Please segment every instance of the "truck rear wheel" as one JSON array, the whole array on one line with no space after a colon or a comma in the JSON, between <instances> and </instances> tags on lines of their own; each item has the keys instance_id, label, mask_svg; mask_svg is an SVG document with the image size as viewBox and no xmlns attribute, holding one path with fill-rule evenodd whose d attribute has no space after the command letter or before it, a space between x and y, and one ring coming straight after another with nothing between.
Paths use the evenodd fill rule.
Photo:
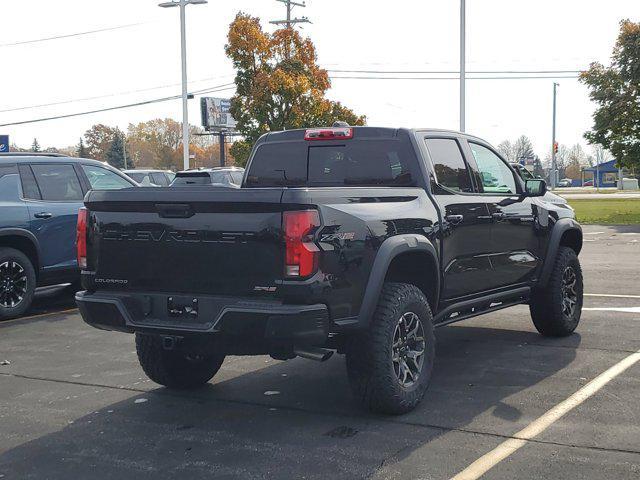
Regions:
<instances>
[{"instance_id":1,"label":"truck rear wheel","mask_svg":"<svg viewBox=\"0 0 640 480\"><path fill-rule=\"evenodd\" d=\"M575 251L567 247L560 247L555 262L549 281L544 288L535 290L530 301L530 311L533 322L539 333L545 336L561 337L570 335L576 328L580 320L583 301L583 281L581 267Z\"/></svg>"},{"instance_id":2,"label":"truck rear wheel","mask_svg":"<svg viewBox=\"0 0 640 480\"><path fill-rule=\"evenodd\" d=\"M34 268L28 257L20 251L12 248L0 248L0 320L3 320L19 316L25 313L32 303L36 286L36 276Z\"/></svg>"},{"instance_id":3,"label":"truck rear wheel","mask_svg":"<svg viewBox=\"0 0 640 480\"><path fill-rule=\"evenodd\" d=\"M432 315L427 299L415 285L400 283L385 283L382 290L376 310L369 326L368 330L350 339L347 350L346 364L350 384L355 396L370 411L389 414L401 414L412 410L422 399L429 384L435 356L435 338L433 330Z\"/></svg>"},{"instance_id":4,"label":"truck rear wheel","mask_svg":"<svg viewBox=\"0 0 640 480\"><path fill-rule=\"evenodd\" d=\"M204 355L191 353L182 349L179 345L169 351L163 348L161 336L155 335L147 335L136 333L136 349L139 362L145 373L152 381L170 388L181 389L190 389L206 384L219 370L224 360L224 355L212 353Z\"/></svg>"}]
</instances>

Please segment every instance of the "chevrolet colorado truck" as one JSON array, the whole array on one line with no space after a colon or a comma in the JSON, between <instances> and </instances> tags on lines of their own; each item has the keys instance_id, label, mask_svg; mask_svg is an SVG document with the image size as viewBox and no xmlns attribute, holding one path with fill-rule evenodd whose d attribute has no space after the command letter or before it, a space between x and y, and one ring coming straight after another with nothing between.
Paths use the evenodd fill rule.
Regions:
<instances>
[{"instance_id":1,"label":"chevrolet colorado truck","mask_svg":"<svg viewBox=\"0 0 640 480\"><path fill-rule=\"evenodd\" d=\"M436 344L433 328L519 304L528 304L535 328L544 336L571 335L581 318L583 287L579 255L583 234L570 206L543 201L546 185L542 179L522 180L492 146L477 137L451 131L362 127L334 127L267 133L254 146L240 189L198 185L160 189L144 188L88 192L78 220L77 245L83 289L75 296L84 321L100 329L134 333L139 361L149 379L171 388L193 388L208 382L220 368L226 355L270 355L276 359L305 358L324 361L335 351L346 354L347 374L354 394L367 410L397 415L413 409L423 397L431 377Z\"/></svg>"}]
</instances>

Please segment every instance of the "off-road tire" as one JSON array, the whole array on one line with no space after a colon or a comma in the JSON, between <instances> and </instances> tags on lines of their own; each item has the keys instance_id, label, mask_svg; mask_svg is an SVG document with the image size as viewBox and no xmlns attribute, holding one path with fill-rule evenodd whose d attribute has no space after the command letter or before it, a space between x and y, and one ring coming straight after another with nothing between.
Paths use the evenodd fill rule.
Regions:
<instances>
[{"instance_id":1,"label":"off-road tire","mask_svg":"<svg viewBox=\"0 0 640 480\"><path fill-rule=\"evenodd\" d=\"M583 282L581 266L574 250L567 247L560 247L558 251L550 278L547 284L544 288L535 289L529 304L532 320L538 332L544 336L557 337L567 336L573 333L579 323L580 319L583 301ZM575 307L572 313L567 313L563 306L565 295L563 291L563 277L566 273L569 268L575 273Z\"/></svg>"},{"instance_id":2,"label":"off-road tire","mask_svg":"<svg viewBox=\"0 0 640 480\"><path fill-rule=\"evenodd\" d=\"M163 348L161 337L156 335L148 335L136 333L136 349L139 362L145 373L152 381L170 388L179 389L190 389L204 385L218 372L226 356L219 354L195 355L191 356L178 345L173 350L167 350Z\"/></svg>"},{"instance_id":3,"label":"off-road tire","mask_svg":"<svg viewBox=\"0 0 640 480\"><path fill-rule=\"evenodd\" d=\"M36 275L34 267L31 261L25 254L18 250L3 246L0 250L0 266L8 262L17 264L23 270L24 278L26 278L26 292L22 295L22 299L13 306L4 306L0 301L0 321L20 316L24 314L31 306L35 292L36 286ZM1 292L5 284L0 284L0 290ZM0 277L0 282L3 280Z\"/></svg>"},{"instance_id":4,"label":"off-road tire","mask_svg":"<svg viewBox=\"0 0 640 480\"><path fill-rule=\"evenodd\" d=\"M429 384L435 356L435 340L432 315L427 299L420 289L413 285L402 283L385 283L381 292L376 310L367 330L350 338L347 344L346 355L346 364L349 381L354 395L365 408L373 412L398 415L411 411L422 399ZM413 385L405 387L398 378L393 361L394 349L394 336L401 317L410 312L416 314L422 324L424 343L424 356L421 368Z\"/></svg>"}]
</instances>

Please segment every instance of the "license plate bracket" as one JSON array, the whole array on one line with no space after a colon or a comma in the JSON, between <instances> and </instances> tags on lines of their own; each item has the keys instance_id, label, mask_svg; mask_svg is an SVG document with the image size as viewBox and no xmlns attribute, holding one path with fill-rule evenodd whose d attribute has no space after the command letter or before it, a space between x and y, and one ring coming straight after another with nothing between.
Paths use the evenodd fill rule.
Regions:
<instances>
[{"instance_id":1,"label":"license plate bracket","mask_svg":"<svg viewBox=\"0 0 640 480\"><path fill-rule=\"evenodd\" d=\"M198 314L198 299L193 297L183 297L171 296L167 298L167 311L169 316L178 317L197 318Z\"/></svg>"}]
</instances>

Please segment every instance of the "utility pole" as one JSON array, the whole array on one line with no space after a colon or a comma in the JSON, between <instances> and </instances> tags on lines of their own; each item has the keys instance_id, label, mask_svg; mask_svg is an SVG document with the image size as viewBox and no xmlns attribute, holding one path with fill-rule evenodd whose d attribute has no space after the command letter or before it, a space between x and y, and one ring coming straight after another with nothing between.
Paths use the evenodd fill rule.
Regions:
<instances>
[{"instance_id":1,"label":"utility pole","mask_svg":"<svg viewBox=\"0 0 640 480\"><path fill-rule=\"evenodd\" d=\"M292 28L293 25L301 23L311 23L307 17L291 18L291 12L294 7L306 7L306 3L303 1L302 3L298 3L291 0L275 0L286 5L286 20L276 20L270 21L271 24L280 25L286 25L287 30L288 29Z\"/></svg>"},{"instance_id":2,"label":"utility pole","mask_svg":"<svg viewBox=\"0 0 640 480\"><path fill-rule=\"evenodd\" d=\"M225 155L226 154L225 147L225 132L221 130L219 135L220 149L220 167L224 167L226 162Z\"/></svg>"},{"instance_id":3,"label":"utility pole","mask_svg":"<svg viewBox=\"0 0 640 480\"><path fill-rule=\"evenodd\" d=\"M460 0L460 72L459 76L460 86L460 131L465 132L466 125L465 124L466 110L465 112L466 104L466 62L466 0Z\"/></svg>"},{"instance_id":4,"label":"utility pole","mask_svg":"<svg viewBox=\"0 0 640 480\"><path fill-rule=\"evenodd\" d=\"M556 146L556 107L557 87L560 85L554 81L553 86L553 108L552 131L552 147L551 178L551 190L555 189L557 184Z\"/></svg>"},{"instance_id":5,"label":"utility pole","mask_svg":"<svg viewBox=\"0 0 640 480\"><path fill-rule=\"evenodd\" d=\"M124 167L125 171L127 168L127 164L126 145L126 135L127 134L123 133L123 153Z\"/></svg>"},{"instance_id":6,"label":"utility pole","mask_svg":"<svg viewBox=\"0 0 640 480\"><path fill-rule=\"evenodd\" d=\"M206 4L208 0L176 0L168 2L160 3L159 6L163 8L180 7L181 45L181 57L182 79L182 108L183 114L182 129L183 151L183 166L186 171L189 167L189 134L188 111L187 73L186 50L186 32L185 9L188 4Z\"/></svg>"}]
</instances>

